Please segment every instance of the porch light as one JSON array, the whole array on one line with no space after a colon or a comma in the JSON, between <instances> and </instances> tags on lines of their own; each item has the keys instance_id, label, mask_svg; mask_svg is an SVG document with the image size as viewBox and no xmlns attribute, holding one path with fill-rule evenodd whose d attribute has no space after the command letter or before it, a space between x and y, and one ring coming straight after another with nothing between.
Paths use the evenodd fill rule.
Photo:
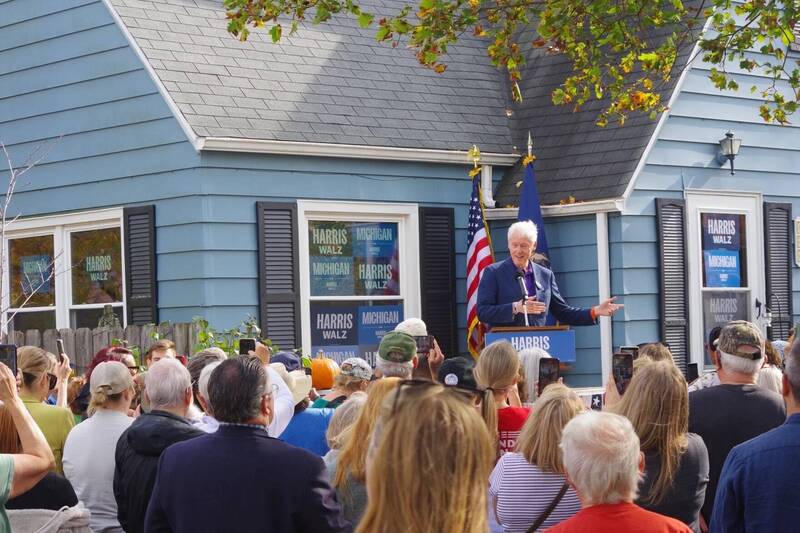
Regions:
<instances>
[{"instance_id":1,"label":"porch light","mask_svg":"<svg viewBox=\"0 0 800 533\"><path fill-rule=\"evenodd\" d=\"M734 133L731 131L727 131L723 139L719 140L719 144L721 149L717 156L717 160L720 165L724 165L726 161L730 161L731 175L735 175L734 164L734 159L738 154L742 141L740 138L734 138Z\"/></svg>"}]
</instances>

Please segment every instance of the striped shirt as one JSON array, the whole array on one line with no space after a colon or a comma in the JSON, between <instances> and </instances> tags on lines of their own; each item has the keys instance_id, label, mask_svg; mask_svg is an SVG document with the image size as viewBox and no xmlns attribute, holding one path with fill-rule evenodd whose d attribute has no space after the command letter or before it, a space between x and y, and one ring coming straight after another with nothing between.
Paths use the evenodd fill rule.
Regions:
<instances>
[{"instance_id":1,"label":"striped shirt","mask_svg":"<svg viewBox=\"0 0 800 533\"><path fill-rule=\"evenodd\" d=\"M495 500L498 520L506 533L524 533L549 506L560 490L566 479L561 474L542 472L538 466L530 464L520 453L512 452L503 455L496 465L490 477L490 500ZM578 512L581 507L576 492L570 487L556 507L539 530L543 530L569 518Z\"/></svg>"}]
</instances>

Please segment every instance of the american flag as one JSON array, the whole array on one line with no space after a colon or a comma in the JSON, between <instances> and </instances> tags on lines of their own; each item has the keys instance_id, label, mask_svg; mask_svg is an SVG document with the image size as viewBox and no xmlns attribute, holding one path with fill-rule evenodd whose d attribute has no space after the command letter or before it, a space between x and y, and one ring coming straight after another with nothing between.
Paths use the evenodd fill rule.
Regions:
<instances>
[{"instance_id":1,"label":"american flag","mask_svg":"<svg viewBox=\"0 0 800 533\"><path fill-rule=\"evenodd\" d=\"M490 236L485 220L480 185L480 176L474 176L468 219L467 246L467 340L468 348L473 357L477 357L484 343L484 334L483 327L477 316L477 295L479 282L484 268L494 262Z\"/></svg>"}]
</instances>

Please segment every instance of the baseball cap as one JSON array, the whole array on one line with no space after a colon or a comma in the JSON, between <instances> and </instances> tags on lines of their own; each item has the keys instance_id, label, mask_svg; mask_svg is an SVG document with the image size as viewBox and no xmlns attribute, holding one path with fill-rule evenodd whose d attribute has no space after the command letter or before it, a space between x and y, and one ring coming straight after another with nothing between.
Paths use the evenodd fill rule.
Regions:
<instances>
[{"instance_id":1,"label":"baseball cap","mask_svg":"<svg viewBox=\"0 0 800 533\"><path fill-rule=\"evenodd\" d=\"M719 350L727 354L753 360L761 359L763 352L763 338L759 329L752 323L745 321L731 321L722 328L717 344ZM750 346L758 349L754 352L739 350L744 346Z\"/></svg>"},{"instance_id":2,"label":"baseball cap","mask_svg":"<svg viewBox=\"0 0 800 533\"><path fill-rule=\"evenodd\" d=\"M402 332L394 331L390 331L383 337L379 346L378 356L385 361L400 363L410 362L417 353L416 342L412 336Z\"/></svg>"},{"instance_id":3,"label":"baseball cap","mask_svg":"<svg viewBox=\"0 0 800 533\"><path fill-rule=\"evenodd\" d=\"M270 357L270 363L282 363L287 371L290 372L301 369L301 362L299 357L293 353L284 351L280 351Z\"/></svg>"},{"instance_id":4,"label":"baseball cap","mask_svg":"<svg viewBox=\"0 0 800 533\"><path fill-rule=\"evenodd\" d=\"M449 386L458 386L464 388L478 389L473 373L475 365L474 360L463 357L452 357L445 360L441 366L438 375L438 381L443 384Z\"/></svg>"},{"instance_id":5,"label":"baseball cap","mask_svg":"<svg viewBox=\"0 0 800 533\"><path fill-rule=\"evenodd\" d=\"M363 380L370 380L373 374L372 369L368 363L364 359L356 357L351 357L343 361L340 366L341 374Z\"/></svg>"},{"instance_id":6,"label":"baseball cap","mask_svg":"<svg viewBox=\"0 0 800 533\"><path fill-rule=\"evenodd\" d=\"M92 395L101 389L106 389L106 395L110 395L117 394L133 387L133 380L128 369L123 363L116 361L108 361L99 364L93 369L90 381L90 390Z\"/></svg>"}]
</instances>

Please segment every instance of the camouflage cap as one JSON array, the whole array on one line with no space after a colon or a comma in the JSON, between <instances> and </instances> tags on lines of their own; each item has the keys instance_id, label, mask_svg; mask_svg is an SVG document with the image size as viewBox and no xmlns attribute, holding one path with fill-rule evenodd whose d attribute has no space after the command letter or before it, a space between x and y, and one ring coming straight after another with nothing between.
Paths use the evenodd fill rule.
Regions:
<instances>
[{"instance_id":1,"label":"camouflage cap","mask_svg":"<svg viewBox=\"0 0 800 533\"><path fill-rule=\"evenodd\" d=\"M394 331L390 331L383 336L380 343L378 356L385 361L400 363L406 363L412 360L417 353L416 342L412 336L402 332Z\"/></svg>"},{"instance_id":2,"label":"camouflage cap","mask_svg":"<svg viewBox=\"0 0 800 533\"><path fill-rule=\"evenodd\" d=\"M719 338L717 342L717 346L720 351L728 354L753 360L761 359L764 347L764 341L760 331L755 325L750 322L738 320L727 323L721 330ZM745 346L750 346L758 349L754 352L739 350Z\"/></svg>"}]
</instances>

